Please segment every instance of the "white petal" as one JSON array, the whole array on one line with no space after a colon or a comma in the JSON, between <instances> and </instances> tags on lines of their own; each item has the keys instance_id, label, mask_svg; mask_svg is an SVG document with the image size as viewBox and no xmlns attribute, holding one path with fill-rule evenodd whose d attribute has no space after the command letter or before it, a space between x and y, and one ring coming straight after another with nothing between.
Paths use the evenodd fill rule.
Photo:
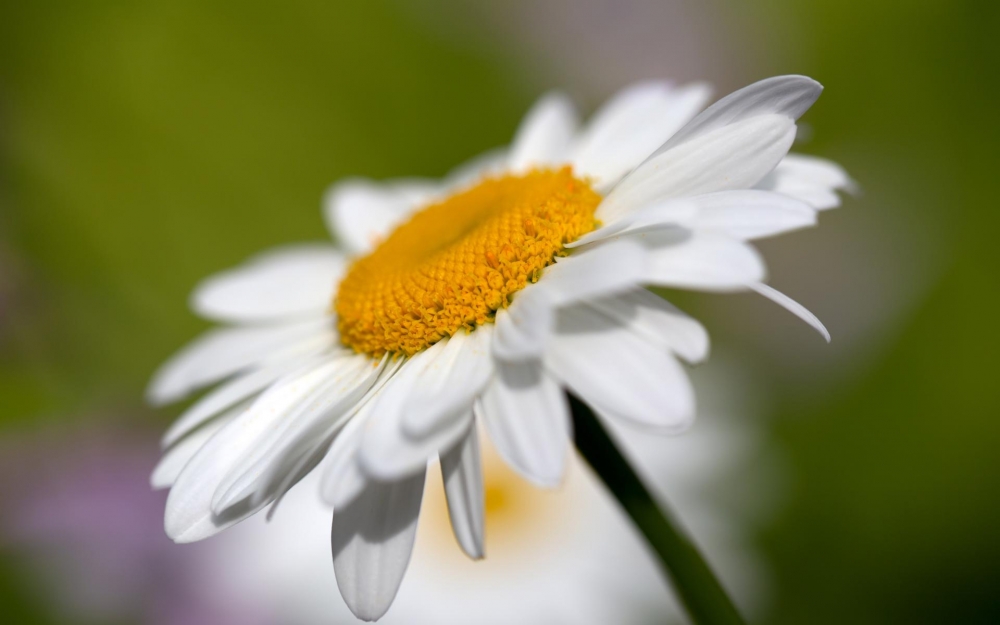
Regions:
<instances>
[{"instance_id":1,"label":"white petal","mask_svg":"<svg viewBox=\"0 0 1000 625\"><path fill-rule=\"evenodd\" d=\"M462 548L470 558L479 559L484 556L484 535L485 501L482 468L478 436L474 421L471 422L466 435L451 449L441 455L441 468L451 523L456 538Z\"/></svg>"},{"instance_id":2,"label":"white petal","mask_svg":"<svg viewBox=\"0 0 1000 625\"><path fill-rule=\"evenodd\" d=\"M632 211L663 200L726 190L751 188L768 174L786 154L794 139L796 130L794 120L783 115L771 114L752 117L701 134L652 157L621 181L599 206L595 217L608 224Z\"/></svg>"},{"instance_id":3,"label":"white petal","mask_svg":"<svg viewBox=\"0 0 1000 625\"><path fill-rule=\"evenodd\" d=\"M284 247L255 257L235 268L214 275L201 282L191 294L190 306L199 315L214 320L237 323L254 323L293 318L323 315L330 309L337 285L346 268L346 259L331 246L323 245Z\"/></svg>"},{"instance_id":4,"label":"white petal","mask_svg":"<svg viewBox=\"0 0 1000 625\"><path fill-rule=\"evenodd\" d=\"M509 169L516 173L523 173L535 167L558 165L566 161L569 148L578 124L576 111L569 99L562 94L554 93L545 96L534 105L522 122L511 145L509 159Z\"/></svg>"},{"instance_id":5,"label":"white petal","mask_svg":"<svg viewBox=\"0 0 1000 625\"><path fill-rule=\"evenodd\" d=\"M257 399L250 408L229 422L204 445L184 468L170 492L166 505L165 528L168 535L176 542L192 542L206 538L239 521L256 511L252 509L231 510L223 517L212 513L213 495L222 481L261 436L265 436L299 403L326 380L329 372L324 364L289 376L274 385Z\"/></svg>"},{"instance_id":6,"label":"white petal","mask_svg":"<svg viewBox=\"0 0 1000 625\"><path fill-rule=\"evenodd\" d=\"M417 376L415 386L409 394L409 402L402 417L403 433L410 437L418 438L436 430L442 418L471 410L473 401L487 382L493 371L490 349L494 328L492 324L479 326L469 333L461 331L444 341L444 347L436 358L423 362L419 367L414 359L408 366L415 369Z\"/></svg>"},{"instance_id":7,"label":"white petal","mask_svg":"<svg viewBox=\"0 0 1000 625\"><path fill-rule=\"evenodd\" d=\"M373 402L387 382L392 379L403 363L403 359L393 360L386 358L378 378L357 405L339 418L325 423L321 420L315 423L319 427L297 428L291 437L281 443L282 451L260 479L260 483L251 501L256 504L267 498L275 499L267 514L268 521L273 517L282 498L294 485L325 459L329 463L323 473L330 471L330 464L336 464L339 460L350 459L349 466L333 470L348 473L345 479L335 478L337 497L345 497L336 505L344 505L358 493L367 482L367 477L360 475L360 467L356 461L356 452L360 437L361 428L370 414ZM351 472L359 474L361 478L357 483L350 483Z\"/></svg>"},{"instance_id":8,"label":"white petal","mask_svg":"<svg viewBox=\"0 0 1000 625\"><path fill-rule=\"evenodd\" d=\"M660 246L657 240L660 233L644 235L642 240L654 248L649 251L647 280L649 284L678 288L713 291L741 290L763 279L767 272L762 260L754 248L745 242L720 235L705 233L695 233L682 241Z\"/></svg>"},{"instance_id":9,"label":"white petal","mask_svg":"<svg viewBox=\"0 0 1000 625\"><path fill-rule=\"evenodd\" d=\"M836 191L842 190L851 193L857 193L857 186L842 167L831 161L815 157L795 154L788 154L771 173L758 183L757 188L778 192L801 200L808 203L815 209L822 210L840 206L840 199Z\"/></svg>"},{"instance_id":10,"label":"white petal","mask_svg":"<svg viewBox=\"0 0 1000 625\"><path fill-rule=\"evenodd\" d=\"M752 289L783 307L797 316L819 332L829 344L831 337L829 332L822 323L815 315L802 305L786 295L767 285L758 283L749 285Z\"/></svg>"},{"instance_id":11,"label":"white petal","mask_svg":"<svg viewBox=\"0 0 1000 625\"><path fill-rule=\"evenodd\" d=\"M586 307L578 307L561 310L557 322L557 333L551 345L546 363L556 376L585 402L616 417L671 432L682 431L690 425L694 415L694 396L689 379L683 368L669 352L658 348L621 325Z\"/></svg>"},{"instance_id":12,"label":"white petal","mask_svg":"<svg viewBox=\"0 0 1000 625\"><path fill-rule=\"evenodd\" d=\"M290 362L284 362L252 370L234 377L212 390L187 409L168 429L161 442L163 447L168 447L194 429L217 414L244 399L261 391L284 375L289 373L300 366L300 361L308 362L308 359L294 359Z\"/></svg>"},{"instance_id":13,"label":"white petal","mask_svg":"<svg viewBox=\"0 0 1000 625\"><path fill-rule=\"evenodd\" d=\"M554 313L552 305L546 298L543 290L530 287L518 292L511 305L496 312L492 349L494 358L510 362L516 362L539 359L544 352L545 345L554 325Z\"/></svg>"},{"instance_id":14,"label":"white petal","mask_svg":"<svg viewBox=\"0 0 1000 625\"><path fill-rule=\"evenodd\" d=\"M632 234L687 226L695 221L700 208L692 198L681 198L662 201L624 215L609 224L597 229L566 245L570 249L584 246L624 234Z\"/></svg>"},{"instance_id":15,"label":"white petal","mask_svg":"<svg viewBox=\"0 0 1000 625\"><path fill-rule=\"evenodd\" d=\"M410 211L425 203L434 201L441 193L440 181L434 179L414 177L405 177L387 180L381 183L386 190L390 191L405 202L409 207Z\"/></svg>"},{"instance_id":16,"label":"white petal","mask_svg":"<svg viewBox=\"0 0 1000 625\"><path fill-rule=\"evenodd\" d=\"M622 291L640 283L647 271L647 255L642 246L633 240L612 241L602 246L575 252L572 256L560 258L557 263L546 268L538 282L529 288L544 291L546 299L554 306L562 306L578 301Z\"/></svg>"},{"instance_id":17,"label":"white petal","mask_svg":"<svg viewBox=\"0 0 1000 625\"><path fill-rule=\"evenodd\" d=\"M842 167L833 161L809 155L791 153L779 164L779 169L790 174L803 183L808 183L832 189L850 189L855 186L854 182Z\"/></svg>"},{"instance_id":18,"label":"white petal","mask_svg":"<svg viewBox=\"0 0 1000 625\"><path fill-rule=\"evenodd\" d=\"M588 305L613 319L656 347L672 351L689 362L696 363L705 359L708 353L709 341L707 332L699 322L676 308L663 298L644 289L635 289L618 295L590 301Z\"/></svg>"},{"instance_id":19,"label":"white petal","mask_svg":"<svg viewBox=\"0 0 1000 625\"><path fill-rule=\"evenodd\" d=\"M761 80L726 96L709 107L676 133L652 155L654 157L668 150L725 126L758 116L779 115L794 121L807 111L818 98L824 88L818 82L805 76L787 75Z\"/></svg>"},{"instance_id":20,"label":"white petal","mask_svg":"<svg viewBox=\"0 0 1000 625\"><path fill-rule=\"evenodd\" d=\"M647 272L646 253L638 243L631 241L615 241L599 247L579 251L547 268L537 283L529 286L516 295L508 309L497 311L493 348L493 356L508 363L541 358L553 321L553 308L588 299L622 291L641 283Z\"/></svg>"},{"instance_id":21,"label":"white petal","mask_svg":"<svg viewBox=\"0 0 1000 625\"><path fill-rule=\"evenodd\" d=\"M151 486L155 489L162 489L172 486L185 466L213 435L234 417L249 408L250 402L244 402L184 437L167 449L151 475Z\"/></svg>"},{"instance_id":22,"label":"white petal","mask_svg":"<svg viewBox=\"0 0 1000 625\"><path fill-rule=\"evenodd\" d=\"M566 246L572 249L621 235L653 232L681 227L690 230L710 230L743 240L767 237L816 224L816 212L809 204L784 194L754 189L717 192L659 202L625 215L608 225L591 232Z\"/></svg>"},{"instance_id":23,"label":"white petal","mask_svg":"<svg viewBox=\"0 0 1000 625\"><path fill-rule=\"evenodd\" d=\"M372 402L368 402L362 409L335 438L332 445L323 462L320 492L322 499L336 509L346 506L359 496L371 481L360 468L357 453L361 443L364 423L370 413Z\"/></svg>"},{"instance_id":24,"label":"white petal","mask_svg":"<svg viewBox=\"0 0 1000 625\"><path fill-rule=\"evenodd\" d=\"M331 360L309 374L321 380L313 388L304 388L300 398L287 406L281 402L281 393L274 394L275 402L251 409L283 411L282 417L262 436L249 446L218 486L212 500L212 511L219 515L232 506L253 496L255 504L262 504L273 494L261 491L275 482L267 479L277 465L284 466L289 471L302 454L309 453L310 447L302 449L295 443L304 439L317 440L332 435L331 430L343 424L378 378L385 363L385 358L376 365L367 355L353 354Z\"/></svg>"},{"instance_id":25,"label":"white petal","mask_svg":"<svg viewBox=\"0 0 1000 625\"><path fill-rule=\"evenodd\" d=\"M399 375L388 384L376 401L371 418L365 428L359 456L362 468L369 476L385 481L393 480L422 469L431 458L454 443L465 432L474 400L491 375L493 369L489 349L492 326L481 326L469 334L459 333L412 357L403 367Z\"/></svg>"},{"instance_id":26,"label":"white petal","mask_svg":"<svg viewBox=\"0 0 1000 625\"><path fill-rule=\"evenodd\" d=\"M264 362L275 362L316 353L336 344L335 329L330 318L276 325L213 329L207 332L181 350L159 368L147 389L147 400L154 404L165 404L182 398L192 391Z\"/></svg>"},{"instance_id":27,"label":"white petal","mask_svg":"<svg viewBox=\"0 0 1000 625\"><path fill-rule=\"evenodd\" d=\"M713 230L737 238L746 240L767 237L814 225L816 221L816 211L807 203L782 194L758 190L722 191L691 198L698 209L695 217L686 226L692 229Z\"/></svg>"},{"instance_id":28,"label":"white petal","mask_svg":"<svg viewBox=\"0 0 1000 625\"><path fill-rule=\"evenodd\" d=\"M368 621L377 620L388 610L398 590L411 556L418 520L426 473L422 471L418 475L393 483L373 483L349 506L335 511L331 538L334 567L338 586L345 601L356 617Z\"/></svg>"},{"instance_id":29,"label":"white petal","mask_svg":"<svg viewBox=\"0 0 1000 625\"><path fill-rule=\"evenodd\" d=\"M424 469L429 461L442 451L451 447L463 436L472 420L471 406L467 411L450 415L434 429L419 437L409 437L404 434L398 422L382 419L379 413L374 414L364 431L358 454L358 463L362 471L368 478L383 482L401 479Z\"/></svg>"},{"instance_id":30,"label":"white petal","mask_svg":"<svg viewBox=\"0 0 1000 625\"><path fill-rule=\"evenodd\" d=\"M477 406L494 446L505 461L527 479L537 485L550 488L559 485L563 476L572 434L568 405L561 389L537 361L514 364L497 363L497 374L488 386Z\"/></svg>"},{"instance_id":31,"label":"white petal","mask_svg":"<svg viewBox=\"0 0 1000 625\"><path fill-rule=\"evenodd\" d=\"M606 187L616 182L641 162L693 117L707 102L710 90L706 85L697 84L675 89L666 83L646 82L624 89L601 108L581 135L574 150L573 163L575 171L592 178L599 187Z\"/></svg>"},{"instance_id":32,"label":"white petal","mask_svg":"<svg viewBox=\"0 0 1000 625\"><path fill-rule=\"evenodd\" d=\"M483 177L501 174L507 168L507 150L502 148L497 148L478 155L450 171L443 181L443 187L452 190L458 190L469 186L480 181Z\"/></svg>"},{"instance_id":33,"label":"white petal","mask_svg":"<svg viewBox=\"0 0 1000 625\"><path fill-rule=\"evenodd\" d=\"M416 208L432 199L439 190L435 184L425 181L401 181L380 183L363 179L349 179L337 183L327 192L324 202L324 213L328 228L336 240L352 253L361 254L368 252L391 232L393 228L412 213Z\"/></svg>"}]
</instances>

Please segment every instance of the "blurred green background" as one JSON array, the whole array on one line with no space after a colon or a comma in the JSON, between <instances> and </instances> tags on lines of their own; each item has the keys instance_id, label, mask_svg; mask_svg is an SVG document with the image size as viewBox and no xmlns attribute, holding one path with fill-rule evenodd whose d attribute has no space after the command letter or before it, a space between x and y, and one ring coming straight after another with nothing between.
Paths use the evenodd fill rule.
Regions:
<instances>
[{"instance_id":1,"label":"blurred green background","mask_svg":"<svg viewBox=\"0 0 1000 625\"><path fill-rule=\"evenodd\" d=\"M186 295L198 279L271 245L325 237L318 206L325 187L342 176L437 176L474 153L505 143L531 101L546 88L566 88L588 113L619 86L650 76L709 80L720 95L759 78L781 73L807 73L824 83L827 91L807 117L805 151L838 160L859 181L864 194L821 218L821 228L762 245L777 284L826 320L835 340L827 347L782 312L749 297L689 297L684 306L705 319L716 349L738 354L768 399L765 423L787 473L786 501L756 538L774 576L774 598L765 622L779 624L1000 623L1000 394L996 314L1000 307L1000 215L996 201L999 7L993 2L722 0L707 2L354 2L174 2L3 2L0 6L0 435L95 422L116 414L146 425L166 423L177 411L144 409L141 390L156 365L205 326L186 311ZM0 601L17 622L46 622L46 610L21 591L21 564L0 564Z\"/></svg>"}]
</instances>

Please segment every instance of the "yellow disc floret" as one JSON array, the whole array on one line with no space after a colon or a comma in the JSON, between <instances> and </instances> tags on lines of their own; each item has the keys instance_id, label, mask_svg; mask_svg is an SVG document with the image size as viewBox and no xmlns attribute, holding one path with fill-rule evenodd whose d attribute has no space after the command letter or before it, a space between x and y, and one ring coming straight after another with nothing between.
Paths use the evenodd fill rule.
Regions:
<instances>
[{"instance_id":1,"label":"yellow disc floret","mask_svg":"<svg viewBox=\"0 0 1000 625\"><path fill-rule=\"evenodd\" d=\"M356 351L378 357L385 353L412 355L449 336L493 321L496 310L509 304L511 295L539 278L542 269L564 253L564 245L595 229L594 211L602 198L587 182L574 177L569 167L558 170L538 170L522 175L487 178L475 186L422 209L389 235L372 253L355 261L342 281L334 302L342 342Z\"/></svg>"}]
</instances>

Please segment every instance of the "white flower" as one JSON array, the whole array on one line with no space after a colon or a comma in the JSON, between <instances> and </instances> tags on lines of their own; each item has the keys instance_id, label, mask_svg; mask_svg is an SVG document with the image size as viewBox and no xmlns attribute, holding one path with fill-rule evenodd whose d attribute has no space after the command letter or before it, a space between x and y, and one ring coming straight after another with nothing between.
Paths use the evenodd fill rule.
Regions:
<instances>
[{"instance_id":1,"label":"white flower","mask_svg":"<svg viewBox=\"0 0 1000 625\"><path fill-rule=\"evenodd\" d=\"M525 118L510 148L475 160L441 181L343 182L330 190L326 218L341 247L295 247L270 252L204 282L192 294L195 312L228 325L197 340L165 365L151 383L150 398L157 403L173 401L209 384L225 381L193 405L166 434L167 451L152 480L156 486L172 486L166 510L166 532L178 543L203 539L277 501L301 478L319 466L321 497L334 507L333 556L338 585L350 609L361 618L378 619L393 601L412 551L428 462L439 454L454 534L469 557L483 556L483 492L477 427L482 424L505 461L536 485L556 486L562 478L572 434L565 388L606 416L670 433L685 430L694 416L694 396L681 360L693 363L705 358L709 344L703 327L643 287L658 286L713 291L757 290L826 332L807 310L764 284L764 263L748 241L815 224L817 210L838 204L835 191L850 185L847 176L832 162L788 155L798 119L818 97L822 87L804 76L765 79L726 97L697 115L707 96L705 87L644 83L618 94L581 130L569 101L555 94L542 99Z\"/></svg>"},{"instance_id":2,"label":"white flower","mask_svg":"<svg viewBox=\"0 0 1000 625\"><path fill-rule=\"evenodd\" d=\"M555 490L536 489L506 467L481 431L486 507L486 560L472 561L455 549L442 486L437 480L427 483L414 553L403 585L390 610L380 622L413 625L547 625L551 623L635 625L654 622L686 623L681 608L672 601L661 571L629 519L578 454L570 454L563 485ZM759 614L766 570L744 543L747 519L755 512L717 492L730 482L745 488L762 467L752 411L741 400L737 411L733 396L741 396L740 383L717 360L695 372L695 388L713 391L700 406L698 421L687 436L654 439L633 428L617 428L618 440L654 489L666 495L741 605L750 615ZM269 524L258 516L213 541L209 564L199 560L200 572L218 596L251 600L260 613L281 615L281 623L299 625L356 622L354 617L332 589L336 585L328 551L316 547L329 539L330 512L315 495L316 471L283 501L282 508Z\"/></svg>"}]
</instances>

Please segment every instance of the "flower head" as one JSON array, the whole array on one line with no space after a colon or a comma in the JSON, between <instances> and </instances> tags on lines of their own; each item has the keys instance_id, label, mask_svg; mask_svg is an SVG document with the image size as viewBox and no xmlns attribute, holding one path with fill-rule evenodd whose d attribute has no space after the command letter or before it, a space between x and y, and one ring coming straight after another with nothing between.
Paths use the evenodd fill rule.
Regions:
<instances>
[{"instance_id":1,"label":"flower head","mask_svg":"<svg viewBox=\"0 0 1000 625\"><path fill-rule=\"evenodd\" d=\"M698 114L708 96L705 87L645 83L621 92L581 129L569 101L556 95L543 98L528 114L510 147L475 160L441 181L342 182L328 195L326 216L339 246L287 248L261 256L199 285L191 301L196 312L227 324L195 342L160 369L149 392L157 403L177 399L204 385L223 382L193 405L166 434L167 451L152 480L156 486L171 486L166 515L166 532L179 543L203 539L271 504L318 466L321 497L334 508L332 543L337 582L350 609L361 618L378 619L391 605L412 552L428 462L439 456L454 536L470 558L483 557L484 496L477 428L482 424L505 461L538 486L556 486L563 475L572 432L565 390L577 395L600 415L674 433L688 427L694 415L694 395L682 362L698 362L707 355L708 337L700 324L645 288L653 286L715 291L757 290L825 332L814 315L765 284L764 263L748 241L815 224L817 210L838 205L836 191L851 183L840 168L826 161L789 155L798 119L820 95L820 84L799 75L766 79L728 96Z\"/></svg>"}]
</instances>

